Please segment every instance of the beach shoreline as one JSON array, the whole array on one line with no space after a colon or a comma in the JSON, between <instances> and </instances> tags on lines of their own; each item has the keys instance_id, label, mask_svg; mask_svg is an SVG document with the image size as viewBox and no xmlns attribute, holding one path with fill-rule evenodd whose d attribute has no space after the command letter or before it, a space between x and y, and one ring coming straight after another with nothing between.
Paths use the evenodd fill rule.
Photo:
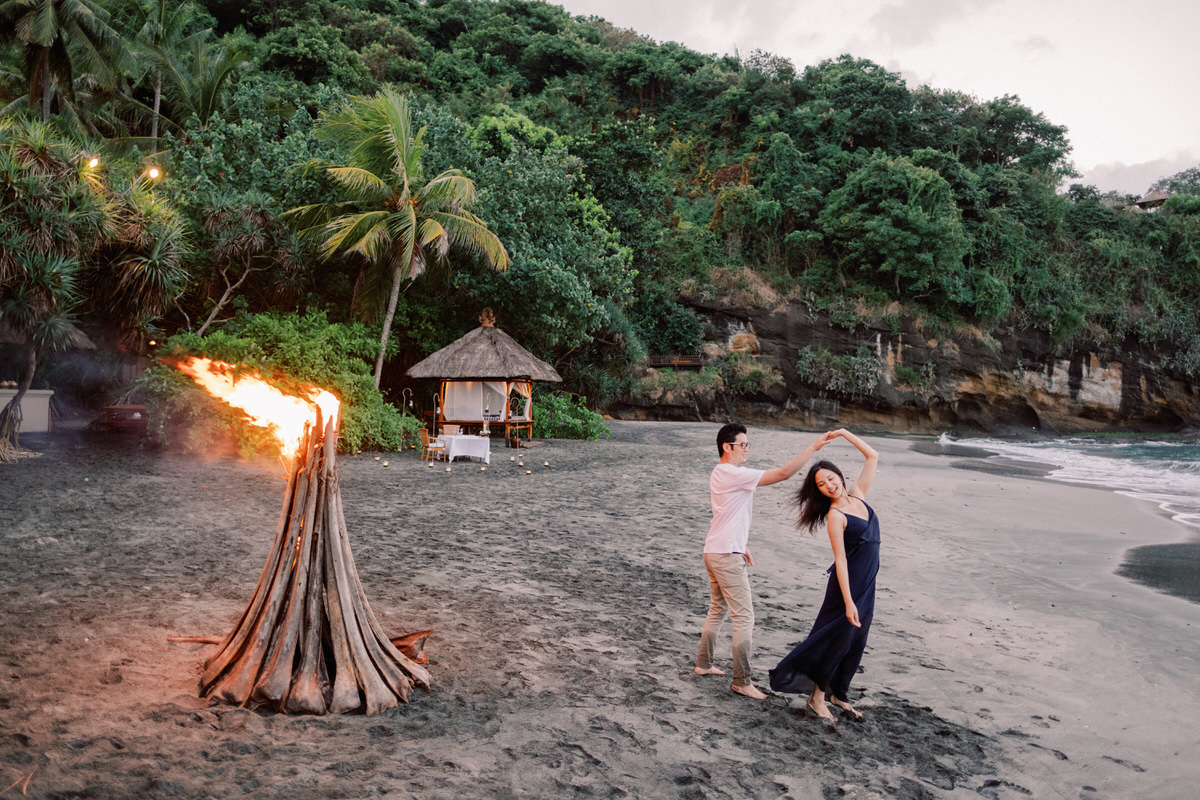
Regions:
<instances>
[{"instance_id":1,"label":"beach shoreline","mask_svg":"<svg viewBox=\"0 0 1200 800\"><path fill-rule=\"evenodd\" d=\"M1163 542L1139 545L1126 550L1116 572L1121 576L1158 591L1200 604L1200 521L1195 508L1196 496L1186 488L1177 488L1175 493L1163 494L1162 487L1155 487L1155 492L1138 491L1094 479L1086 481L1060 478L1060 471L1049 452L1033 459L1005 456L991 438L946 440L941 436L936 440L914 442L912 446L916 452L953 457L953 467L1035 480L1048 479L1079 487L1119 493L1135 501L1153 505L1163 517L1179 523L1172 537ZM1123 442L1156 440L1162 437L1139 435L1120 436ZM1188 507L1181 509L1177 505L1186 498ZM1112 441L1117 437L1105 436L1100 441ZM1094 441L1093 437L1081 437L1076 440ZM1162 472L1164 464L1156 467Z\"/></svg>"},{"instance_id":2,"label":"beach shoreline","mask_svg":"<svg viewBox=\"0 0 1200 800\"><path fill-rule=\"evenodd\" d=\"M707 475L716 459L714 423L611 422L613 439L592 443L551 440L518 452L494 444L491 465L424 466L413 452L340 458L347 525L367 596L385 628L398 634L428 627L433 687L400 708L372 717L294 717L208 704L195 695L205 646L167 643L171 635L223 635L244 607L266 555L284 487L275 463L202 460L141 452L128 440L85 433L24 440L45 454L0 468L3 598L0 646L8 675L0 699L0 781L25 783L27 797L574 797L601 795L643 797L1190 797L1200 728L1194 677L1200 665L1200 606L1138 585L1115 572L1127 549L1182 539L1181 526L1133 498L1019 474L956 468L957 456L918 452L919 437L867 436L884 458L869 500L882 518L883 550L875 625L852 695L868 717L826 730L791 696L757 702L732 694L724 681L691 673L708 594L699 554L708 520ZM794 532L789 503L796 481L761 490L752 533L757 623L753 664L757 680L806 633L823 593L829 543ZM811 441L813 434L751 426L752 466L778 466ZM1129 697L1136 685L1165 701L1151 713ZM821 453L856 472L858 457L843 446ZM718 663L728 668L728 623L718 642Z\"/></svg>"}]
</instances>

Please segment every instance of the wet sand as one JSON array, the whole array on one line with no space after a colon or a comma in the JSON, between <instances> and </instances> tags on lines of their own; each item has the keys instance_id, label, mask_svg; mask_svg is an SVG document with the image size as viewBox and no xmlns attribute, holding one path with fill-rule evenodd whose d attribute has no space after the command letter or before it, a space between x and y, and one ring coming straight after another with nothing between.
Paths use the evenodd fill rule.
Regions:
<instances>
[{"instance_id":1,"label":"wet sand","mask_svg":"<svg viewBox=\"0 0 1200 800\"><path fill-rule=\"evenodd\" d=\"M142 452L127 437L69 433L23 439L44 454L0 467L0 785L6 797L69 798L363 798L675 797L1070 798L1193 797L1200 732L1200 606L1155 592L1115 573L1127 548L1184 540L1187 532L1146 504L1108 492L1041 481L1035 471L981 471L974 457L917 452L913 439L869 437L884 457L870 500L880 514L884 539L876 618L854 696L867 719L825 728L793 696L754 701L730 693L727 679L691 674L708 594L699 552L708 518L707 475L715 459L715 424L613 422L613 439L594 443L553 440L523 451L524 468L498 442L488 471L467 463L427 468L414 453L341 457L342 490L356 562L373 609L388 631L435 630L427 645L434 685L404 706L377 716L293 717L205 703L195 692L207 645L168 643L172 635L224 635L242 610L266 558L284 488L275 463L201 460ZM789 499L795 481L761 490L752 535L757 620L754 665L758 679L806 633L819 604L830 559L827 540L793 532ZM774 467L805 446L813 434L751 428L751 464ZM858 455L841 441L824 452L855 474ZM718 645L718 663L728 669L728 624Z\"/></svg>"},{"instance_id":2,"label":"wet sand","mask_svg":"<svg viewBox=\"0 0 1200 800\"><path fill-rule=\"evenodd\" d=\"M1130 550L1118 570L1119 574L1159 590L1200 604L1200 580L1196 580L1200 572L1200 542L1193 538L1191 541L1142 546Z\"/></svg>"}]
</instances>

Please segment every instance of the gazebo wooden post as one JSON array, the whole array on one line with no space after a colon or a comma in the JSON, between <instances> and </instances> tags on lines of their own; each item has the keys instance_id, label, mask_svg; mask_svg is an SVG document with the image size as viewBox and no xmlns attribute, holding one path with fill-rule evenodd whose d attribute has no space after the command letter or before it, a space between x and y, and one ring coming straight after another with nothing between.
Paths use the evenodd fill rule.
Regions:
<instances>
[{"instance_id":1,"label":"gazebo wooden post","mask_svg":"<svg viewBox=\"0 0 1200 800\"><path fill-rule=\"evenodd\" d=\"M509 435L510 397L514 381L510 379L505 379L503 383L504 387L504 401L501 422L503 426L505 440L509 440Z\"/></svg>"},{"instance_id":2,"label":"gazebo wooden post","mask_svg":"<svg viewBox=\"0 0 1200 800\"><path fill-rule=\"evenodd\" d=\"M450 382L446 379L442 379L440 386L440 395L441 399L440 408L438 411L438 434L444 431L446 420L446 406L448 383Z\"/></svg>"}]
</instances>

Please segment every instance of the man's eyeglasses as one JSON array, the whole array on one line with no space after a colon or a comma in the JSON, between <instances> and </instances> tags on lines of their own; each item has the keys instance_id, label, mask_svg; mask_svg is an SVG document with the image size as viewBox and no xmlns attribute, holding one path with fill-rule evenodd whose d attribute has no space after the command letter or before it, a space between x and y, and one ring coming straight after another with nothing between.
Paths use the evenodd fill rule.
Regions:
<instances>
[{"instance_id":1,"label":"man's eyeglasses","mask_svg":"<svg viewBox=\"0 0 1200 800\"><path fill-rule=\"evenodd\" d=\"M750 446L750 442L734 442L731 446L747 450Z\"/></svg>"}]
</instances>

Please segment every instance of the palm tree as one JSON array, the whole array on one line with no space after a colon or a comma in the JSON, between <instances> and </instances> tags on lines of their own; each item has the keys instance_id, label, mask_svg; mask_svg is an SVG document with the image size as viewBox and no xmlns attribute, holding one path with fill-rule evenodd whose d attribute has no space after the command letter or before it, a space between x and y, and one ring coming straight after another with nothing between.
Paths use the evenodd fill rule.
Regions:
<instances>
[{"instance_id":1,"label":"palm tree","mask_svg":"<svg viewBox=\"0 0 1200 800\"><path fill-rule=\"evenodd\" d=\"M30 108L40 107L42 122L49 121L55 88L68 100L73 100L77 64L104 85L113 84L128 54L120 37L109 24L110 13L96 0L4 0L0 5L0 29L22 44Z\"/></svg>"},{"instance_id":2,"label":"palm tree","mask_svg":"<svg viewBox=\"0 0 1200 800\"><path fill-rule=\"evenodd\" d=\"M158 137L163 85L163 68L157 54L172 53L184 39L184 31L196 18L196 5L191 2L177 3L166 0L133 0L135 14L140 26L133 37L138 46L142 60L150 63L154 81L152 127L151 134L152 146L156 145Z\"/></svg>"},{"instance_id":3,"label":"palm tree","mask_svg":"<svg viewBox=\"0 0 1200 800\"><path fill-rule=\"evenodd\" d=\"M352 253L367 260L367 285L389 288L385 309L379 293L367 298L368 316L376 319L383 310L380 346L374 373L375 388L379 386L389 336L401 288L432 264L445 263L451 247L459 247L503 271L510 259L502 243L486 224L467 210L476 197L475 183L453 168L426 182L422 166L424 128L414 133L408 100L389 87L370 97L360 96L318 121L317 136L340 145L350 156L346 165L314 161L308 166L321 168L347 200L297 207L285 213L300 227L301 235L319 241L323 258Z\"/></svg>"},{"instance_id":4,"label":"palm tree","mask_svg":"<svg viewBox=\"0 0 1200 800\"><path fill-rule=\"evenodd\" d=\"M248 53L242 49L218 44L211 29L206 29L186 37L173 47L159 46L148 48L147 55L161 76L162 93L170 106L171 113L170 120L179 128L187 118L194 114L203 128L222 109L224 92L228 81L236 71L248 63Z\"/></svg>"}]
</instances>

